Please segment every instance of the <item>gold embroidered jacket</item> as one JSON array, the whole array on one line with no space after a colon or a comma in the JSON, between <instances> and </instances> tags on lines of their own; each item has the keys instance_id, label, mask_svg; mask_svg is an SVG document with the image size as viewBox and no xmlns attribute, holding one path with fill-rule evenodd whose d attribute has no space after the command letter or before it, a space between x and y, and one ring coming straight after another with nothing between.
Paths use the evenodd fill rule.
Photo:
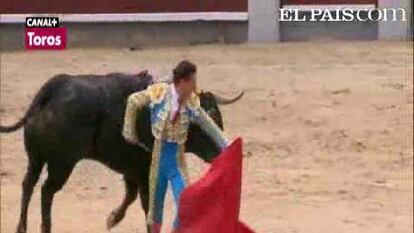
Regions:
<instances>
[{"instance_id":1,"label":"gold embroidered jacket","mask_svg":"<svg viewBox=\"0 0 414 233\"><path fill-rule=\"evenodd\" d=\"M176 142L181 145L186 142L190 122L193 122L199 125L221 148L225 148L228 144L228 142L221 130L209 116L201 107L199 97L195 94L193 94L189 101L180 110L180 115L179 122L173 124L170 119L169 115L171 111L172 102L171 93L171 89L169 85L165 83L152 84L145 90L131 94L128 99L126 111L124 120L123 135L129 142L137 143L138 139L136 123L137 112L144 106L149 106L151 115L151 124L153 136L158 140L162 141L164 140L172 142Z\"/></svg>"}]
</instances>

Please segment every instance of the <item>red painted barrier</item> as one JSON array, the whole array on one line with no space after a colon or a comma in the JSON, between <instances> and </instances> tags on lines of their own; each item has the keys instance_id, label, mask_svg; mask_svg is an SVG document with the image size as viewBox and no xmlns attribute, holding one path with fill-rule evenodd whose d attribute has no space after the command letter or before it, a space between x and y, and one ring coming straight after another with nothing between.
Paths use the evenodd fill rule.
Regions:
<instances>
[{"instance_id":1,"label":"red painted barrier","mask_svg":"<svg viewBox=\"0 0 414 233\"><path fill-rule=\"evenodd\" d=\"M371 4L377 4L377 0L281 0L281 4L282 6L287 5L334 5L339 4L344 5L344 4L348 5L352 5Z\"/></svg>"},{"instance_id":2,"label":"red painted barrier","mask_svg":"<svg viewBox=\"0 0 414 233\"><path fill-rule=\"evenodd\" d=\"M48 0L0 0L0 13L14 14L33 13L154 13L177 12L212 12L216 11L243 12L247 12L247 0L228 0L224 1L220 0L144 0L90 0L86 1L78 0L58 0L54 1Z\"/></svg>"}]
</instances>

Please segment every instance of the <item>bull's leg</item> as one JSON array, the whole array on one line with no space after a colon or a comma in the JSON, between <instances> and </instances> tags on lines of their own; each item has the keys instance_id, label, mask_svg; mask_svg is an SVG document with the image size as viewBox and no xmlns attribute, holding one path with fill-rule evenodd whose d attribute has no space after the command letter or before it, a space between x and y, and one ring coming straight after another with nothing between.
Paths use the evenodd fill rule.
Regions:
<instances>
[{"instance_id":1,"label":"bull's leg","mask_svg":"<svg viewBox=\"0 0 414 233\"><path fill-rule=\"evenodd\" d=\"M139 184L139 193L141 204L147 218L149 207L149 184L148 177L141 182ZM151 226L149 225L147 225L147 233L151 233Z\"/></svg>"},{"instance_id":2,"label":"bull's leg","mask_svg":"<svg viewBox=\"0 0 414 233\"><path fill-rule=\"evenodd\" d=\"M27 214L29 205L32 195L34 187L36 184L39 178L41 171L43 167L44 163L43 161L36 161L29 156L29 162L26 173L24 179L22 183L22 189L21 206L20 219L17 228L16 232L19 233L25 233L27 230Z\"/></svg>"},{"instance_id":3,"label":"bull's leg","mask_svg":"<svg viewBox=\"0 0 414 233\"><path fill-rule=\"evenodd\" d=\"M48 166L48 177L42 187L41 194L41 210L42 218L41 233L51 233L51 214L52 204L55 193L62 189L63 185L65 184L69 177L76 163L76 162L63 161L56 162L58 161L49 161Z\"/></svg>"},{"instance_id":4,"label":"bull's leg","mask_svg":"<svg viewBox=\"0 0 414 233\"><path fill-rule=\"evenodd\" d=\"M129 206L136 200L138 193L138 184L134 181L126 177L124 177L126 192L126 193L122 202L120 206L113 210L107 219L107 229L109 230L118 224L124 217Z\"/></svg>"}]
</instances>

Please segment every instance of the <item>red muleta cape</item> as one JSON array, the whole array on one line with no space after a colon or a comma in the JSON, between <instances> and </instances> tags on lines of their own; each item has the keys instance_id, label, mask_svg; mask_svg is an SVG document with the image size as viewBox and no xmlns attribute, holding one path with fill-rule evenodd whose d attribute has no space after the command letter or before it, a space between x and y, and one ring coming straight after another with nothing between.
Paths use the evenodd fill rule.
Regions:
<instances>
[{"instance_id":1,"label":"red muleta cape","mask_svg":"<svg viewBox=\"0 0 414 233\"><path fill-rule=\"evenodd\" d=\"M238 138L213 161L209 170L200 180L186 188L182 193L180 199L179 217L180 225L180 233L256 233L239 220L242 170L242 139Z\"/></svg>"}]
</instances>

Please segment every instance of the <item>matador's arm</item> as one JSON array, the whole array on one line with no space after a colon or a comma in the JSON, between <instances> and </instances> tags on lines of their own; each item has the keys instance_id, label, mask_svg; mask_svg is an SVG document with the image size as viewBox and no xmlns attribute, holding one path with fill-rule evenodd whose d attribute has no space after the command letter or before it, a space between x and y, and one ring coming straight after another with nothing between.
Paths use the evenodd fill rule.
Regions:
<instances>
[{"instance_id":1,"label":"matador's arm","mask_svg":"<svg viewBox=\"0 0 414 233\"><path fill-rule=\"evenodd\" d=\"M226 148L229 144L229 142L227 138L220 128L217 125L205 111L199 106L195 106L197 107L191 108L191 114L192 112L190 119L201 127L203 131L207 133L213 140L222 150Z\"/></svg>"},{"instance_id":2,"label":"matador's arm","mask_svg":"<svg viewBox=\"0 0 414 233\"><path fill-rule=\"evenodd\" d=\"M123 133L122 131L123 136L128 142L136 144L138 143L138 136L136 130L137 113L144 107L150 103L150 98L146 90L134 93L129 96L127 101L127 105L124 118Z\"/></svg>"}]
</instances>

